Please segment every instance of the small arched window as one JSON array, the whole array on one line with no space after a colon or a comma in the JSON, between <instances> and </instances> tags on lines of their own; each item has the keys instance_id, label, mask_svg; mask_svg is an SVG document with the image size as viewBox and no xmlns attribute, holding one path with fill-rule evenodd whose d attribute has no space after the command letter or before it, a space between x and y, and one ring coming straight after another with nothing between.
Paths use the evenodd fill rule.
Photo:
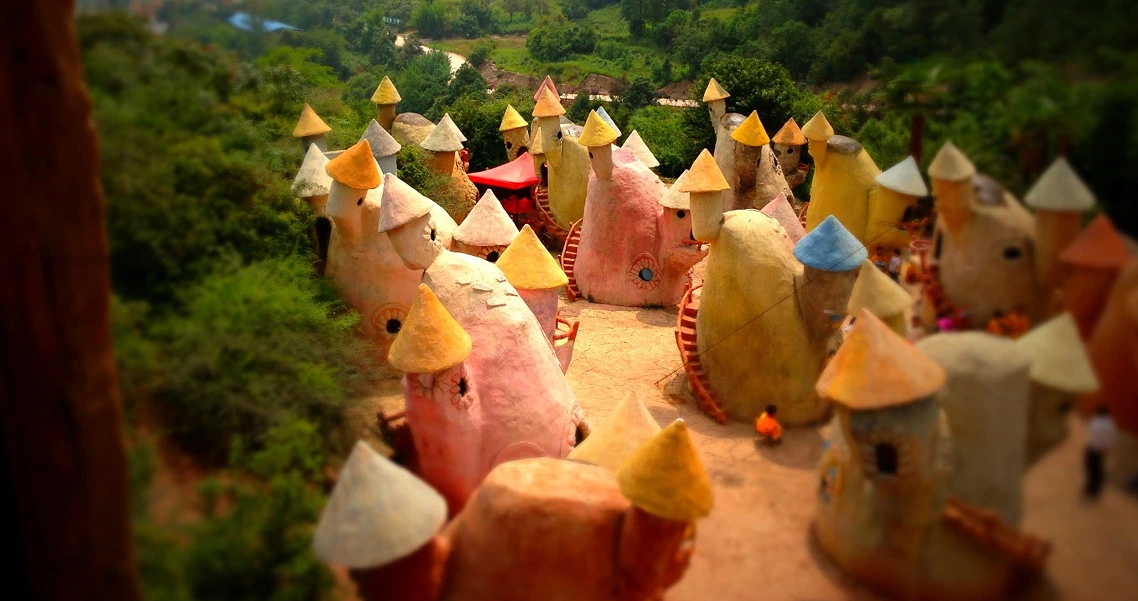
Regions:
<instances>
[{"instance_id":1,"label":"small arched window","mask_svg":"<svg viewBox=\"0 0 1138 601\"><path fill-rule=\"evenodd\" d=\"M898 464L898 453L896 448L891 442L879 442L874 445L874 451L877 473L881 475L887 475L892 476L897 474Z\"/></svg>"}]
</instances>

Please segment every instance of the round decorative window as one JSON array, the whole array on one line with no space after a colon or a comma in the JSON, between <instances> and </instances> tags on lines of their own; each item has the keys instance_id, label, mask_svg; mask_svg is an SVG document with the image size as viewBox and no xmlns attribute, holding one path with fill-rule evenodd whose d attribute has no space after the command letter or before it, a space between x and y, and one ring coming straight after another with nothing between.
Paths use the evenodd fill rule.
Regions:
<instances>
[{"instance_id":1,"label":"round decorative window","mask_svg":"<svg viewBox=\"0 0 1138 601\"><path fill-rule=\"evenodd\" d=\"M655 259L647 253L643 253L634 258L628 274L629 280L639 288L647 290L655 290L659 285L659 268Z\"/></svg>"},{"instance_id":2,"label":"round decorative window","mask_svg":"<svg viewBox=\"0 0 1138 601\"><path fill-rule=\"evenodd\" d=\"M371 322L379 338L391 341L400 332L407 313L407 308L399 303L388 303L379 307L372 313Z\"/></svg>"}]
</instances>

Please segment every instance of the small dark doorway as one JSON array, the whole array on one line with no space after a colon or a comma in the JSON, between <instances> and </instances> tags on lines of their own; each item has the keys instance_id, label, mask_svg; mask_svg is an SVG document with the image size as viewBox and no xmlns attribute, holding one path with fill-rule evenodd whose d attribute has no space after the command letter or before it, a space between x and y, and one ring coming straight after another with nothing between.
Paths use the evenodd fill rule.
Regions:
<instances>
[{"instance_id":1,"label":"small dark doorway","mask_svg":"<svg viewBox=\"0 0 1138 601\"><path fill-rule=\"evenodd\" d=\"M520 156L528 152L528 148L524 145L522 145L518 147L517 152L515 156Z\"/></svg>"},{"instance_id":2,"label":"small dark doorway","mask_svg":"<svg viewBox=\"0 0 1138 601\"><path fill-rule=\"evenodd\" d=\"M316 236L317 270L320 275L324 274L327 259L328 245L332 228L332 222L326 217L321 216L317 218L314 227Z\"/></svg>"},{"instance_id":3,"label":"small dark doorway","mask_svg":"<svg viewBox=\"0 0 1138 601\"><path fill-rule=\"evenodd\" d=\"M893 444L881 442L876 444L874 448L877 468L878 473L884 475L895 475L897 472L898 460L897 451Z\"/></svg>"}]
</instances>

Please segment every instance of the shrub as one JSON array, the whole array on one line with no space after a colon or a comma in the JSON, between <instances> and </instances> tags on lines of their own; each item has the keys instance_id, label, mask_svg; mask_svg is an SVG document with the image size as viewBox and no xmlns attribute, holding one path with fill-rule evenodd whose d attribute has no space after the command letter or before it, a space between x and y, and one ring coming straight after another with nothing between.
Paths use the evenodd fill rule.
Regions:
<instances>
[{"instance_id":1,"label":"shrub","mask_svg":"<svg viewBox=\"0 0 1138 601\"><path fill-rule=\"evenodd\" d=\"M552 22L544 26L534 29L526 40L526 47L534 57L540 60L552 62L564 60L571 54L587 54L592 52L597 42L597 36L595 31L587 25L571 24L562 20Z\"/></svg>"},{"instance_id":2,"label":"shrub","mask_svg":"<svg viewBox=\"0 0 1138 601\"><path fill-rule=\"evenodd\" d=\"M372 375L373 351L356 334L357 314L346 312L323 280L314 279L309 262L296 257L269 260L239 268L222 268L185 292L184 308L152 326L150 334L161 347L163 358L162 378L154 390L155 401L172 433L190 447L213 457L226 453L234 436L240 434L256 445L272 427L298 416L313 421L334 445L350 399Z\"/></svg>"},{"instance_id":3,"label":"shrub","mask_svg":"<svg viewBox=\"0 0 1138 601\"><path fill-rule=\"evenodd\" d=\"M489 59L491 53L495 48L495 43L491 40L482 40L474 45L468 58L469 63L476 68L481 68Z\"/></svg>"},{"instance_id":4,"label":"shrub","mask_svg":"<svg viewBox=\"0 0 1138 601\"><path fill-rule=\"evenodd\" d=\"M629 108L634 110L640 108L646 107L654 104L658 96L657 91L647 79L639 78L632 82L624 92L621 97L622 102L628 105Z\"/></svg>"}]
</instances>

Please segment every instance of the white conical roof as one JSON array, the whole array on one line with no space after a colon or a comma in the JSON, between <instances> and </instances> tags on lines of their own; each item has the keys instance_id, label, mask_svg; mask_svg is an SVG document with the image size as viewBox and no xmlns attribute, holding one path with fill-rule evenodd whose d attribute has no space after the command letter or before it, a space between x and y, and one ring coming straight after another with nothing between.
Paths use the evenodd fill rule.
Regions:
<instances>
[{"instance_id":1,"label":"white conical roof","mask_svg":"<svg viewBox=\"0 0 1138 601\"><path fill-rule=\"evenodd\" d=\"M928 189L920 173L919 166L914 157L910 156L892 167L876 176L875 181L884 188L912 196L923 197L928 195Z\"/></svg>"},{"instance_id":2,"label":"white conical roof","mask_svg":"<svg viewBox=\"0 0 1138 601\"><path fill-rule=\"evenodd\" d=\"M1092 393L1099 389L1100 383L1085 345L1081 339L1076 321L1070 313L1065 312L1036 327L1015 342L1031 356L1031 380L1049 387L1072 393Z\"/></svg>"},{"instance_id":3,"label":"white conical roof","mask_svg":"<svg viewBox=\"0 0 1138 601\"><path fill-rule=\"evenodd\" d=\"M568 458L585 462L616 471L635 450L662 430L635 392L630 392L615 406L610 414L585 440L569 453Z\"/></svg>"},{"instance_id":4,"label":"white conical roof","mask_svg":"<svg viewBox=\"0 0 1138 601\"><path fill-rule=\"evenodd\" d=\"M502 206L493 191L488 189L453 233L453 240L472 246L508 246L520 232L509 215Z\"/></svg>"},{"instance_id":5,"label":"white conical roof","mask_svg":"<svg viewBox=\"0 0 1138 601\"><path fill-rule=\"evenodd\" d=\"M373 156L377 161L385 157L396 154L401 149L401 145L373 118L360 139L368 141L370 145Z\"/></svg>"},{"instance_id":6,"label":"white conical roof","mask_svg":"<svg viewBox=\"0 0 1138 601\"><path fill-rule=\"evenodd\" d=\"M401 180L394 174L384 174L384 182L378 231L385 232L395 229L429 213L433 207L437 206L432 200L424 196L412 187Z\"/></svg>"},{"instance_id":7,"label":"white conical roof","mask_svg":"<svg viewBox=\"0 0 1138 601\"><path fill-rule=\"evenodd\" d=\"M466 139L448 114L445 114L429 135L420 143L420 147L433 152L449 152L461 150Z\"/></svg>"},{"instance_id":8,"label":"white conical roof","mask_svg":"<svg viewBox=\"0 0 1138 601\"><path fill-rule=\"evenodd\" d=\"M1041 176L1024 197L1026 204L1036 209L1064 212L1080 213L1092 208L1096 201L1094 194L1078 175L1064 157L1059 157Z\"/></svg>"},{"instance_id":9,"label":"white conical roof","mask_svg":"<svg viewBox=\"0 0 1138 601\"><path fill-rule=\"evenodd\" d=\"M429 541L446 520L447 508L445 500L433 489L414 475L375 452L364 441L359 441L341 470L336 484L323 510L314 536L313 545L316 556L328 564L356 569L378 567L411 554Z\"/></svg>"},{"instance_id":10,"label":"white conical roof","mask_svg":"<svg viewBox=\"0 0 1138 601\"><path fill-rule=\"evenodd\" d=\"M690 210L690 193L680 191L685 182L688 175L689 171L685 170L668 189L659 201L660 205L666 208L682 210Z\"/></svg>"},{"instance_id":11,"label":"white conical roof","mask_svg":"<svg viewBox=\"0 0 1138 601\"><path fill-rule=\"evenodd\" d=\"M306 197L319 196L328 194L333 179L328 175L325 168L329 161L324 152L319 149L316 144L310 144L307 151L303 162L294 179L291 190L300 197Z\"/></svg>"},{"instance_id":12,"label":"white conical roof","mask_svg":"<svg viewBox=\"0 0 1138 601\"><path fill-rule=\"evenodd\" d=\"M630 133L628 137L622 145L621 148L630 152L642 163L650 169L661 165L635 129Z\"/></svg>"}]
</instances>

